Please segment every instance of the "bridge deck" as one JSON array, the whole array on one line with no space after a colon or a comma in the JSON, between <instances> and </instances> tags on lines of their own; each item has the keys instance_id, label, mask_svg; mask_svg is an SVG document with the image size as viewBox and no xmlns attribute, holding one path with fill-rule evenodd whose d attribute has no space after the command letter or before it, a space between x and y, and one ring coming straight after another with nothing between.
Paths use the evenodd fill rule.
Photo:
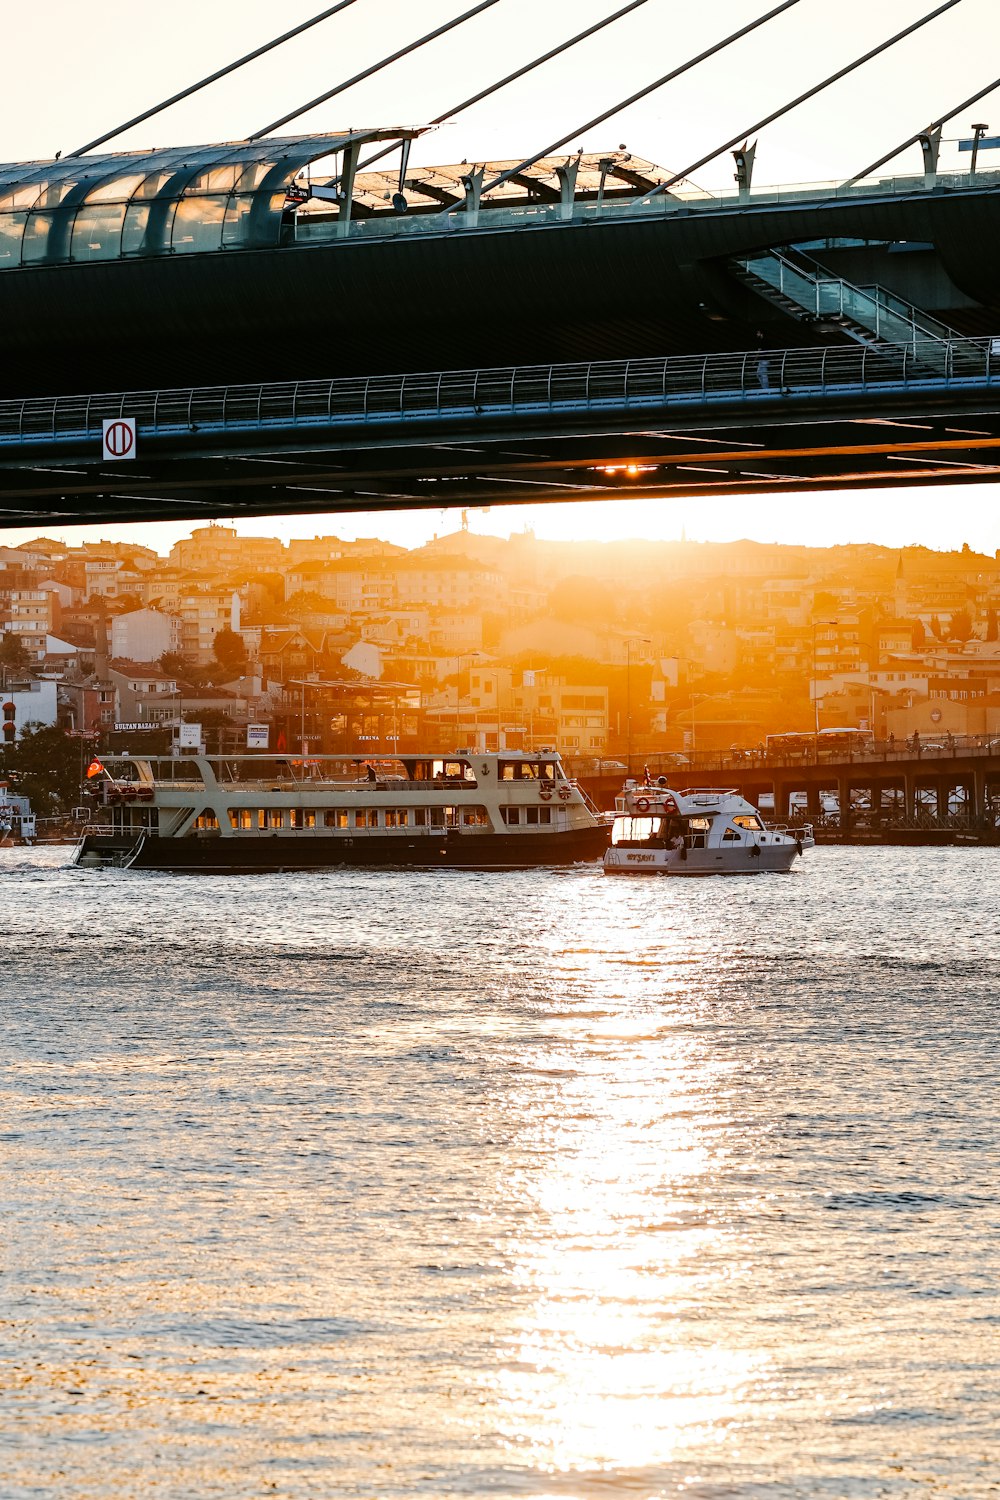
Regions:
<instances>
[{"instance_id":1,"label":"bridge deck","mask_svg":"<svg viewBox=\"0 0 1000 1500\"><path fill-rule=\"evenodd\" d=\"M120 393L0 402L0 526L113 519L267 514L607 497L619 494L669 496L995 480L1000 468L1000 340L925 340L871 348L847 345L679 357ZM102 423L125 416L137 421L135 460L116 464L102 460Z\"/></svg>"}]
</instances>

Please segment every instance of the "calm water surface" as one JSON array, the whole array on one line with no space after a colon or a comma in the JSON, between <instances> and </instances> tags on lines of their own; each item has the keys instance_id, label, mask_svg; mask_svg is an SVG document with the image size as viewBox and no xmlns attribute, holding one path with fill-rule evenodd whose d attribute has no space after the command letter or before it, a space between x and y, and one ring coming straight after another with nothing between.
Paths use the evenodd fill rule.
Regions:
<instances>
[{"instance_id":1,"label":"calm water surface","mask_svg":"<svg viewBox=\"0 0 1000 1500\"><path fill-rule=\"evenodd\" d=\"M68 871L63 849L0 853L0 1138L3 1205L0 1316L0 1492L5 1500L189 1500L193 1497L739 1497L977 1497L1000 1494L1000 1208L997 851L817 850L784 879L612 882L592 868L501 875L357 873L222 879Z\"/></svg>"}]
</instances>

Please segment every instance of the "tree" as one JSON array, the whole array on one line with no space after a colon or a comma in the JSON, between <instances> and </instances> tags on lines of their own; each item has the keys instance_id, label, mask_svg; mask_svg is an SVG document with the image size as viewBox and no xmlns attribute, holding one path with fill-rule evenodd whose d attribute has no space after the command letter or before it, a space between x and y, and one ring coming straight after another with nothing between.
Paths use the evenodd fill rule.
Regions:
<instances>
[{"instance_id":1,"label":"tree","mask_svg":"<svg viewBox=\"0 0 1000 1500\"><path fill-rule=\"evenodd\" d=\"M926 646L927 633L922 621L919 617L914 620L912 628L912 642L913 650L917 652L923 651Z\"/></svg>"},{"instance_id":2,"label":"tree","mask_svg":"<svg viewBox=\"0 0 1000 1500\"><path fill-rule=\"evenodd\" d=\"M4 750L2 762L4 773L11 776L18 794L27 797L39 818L67 814L81 799L81 742L68 736L64 731L54 726L27 725L19 740Z\"/></svg>"},{"instance_id":3,"label":"tree","mask_svg":"<svg viewBox=\"0 0 1000 1500\"><path fill-rule=\"evenodd\" d=\"M24 676L31 670L32 664L31 658L20 637L12 632L5 632L0 643L0 678L5 681Z\"/></svg>"},{"instance_id":4,"label":"tree","mask_svg":"<svg viewBox=\"0 0 1000 1500\"><path fill-rule=\"evenodd\" d=\"M943 640L943 636L941 622L936 614L931 617L930 626L931 633L938 641Z\"/></svg>"},{"instance_id":5,"label":"tree","mask_svg":"<svg viewBox=\"0 0 1000 1500\"><path fill-rule=\"evenodd\" d=\"M242 636L228 627L223 627L215 636L213 643L213 653L217 662L228 674L233 675L245 669L247 662L247 649Z\"/></svg>"},{"instance_id":6,"label":"tree","mask_svg":"<svg viewBox=\"0 0 1000 1500\"><path fill-rule=\"evenodd\" d=\"M987 613L987 622L985 639L989 642L996 641L1000 635L996 612L994 608L990 607Z\"/></svg>"},{"instance_id":7,"label":"tree","mask_svg":"<svg viewBox=\"0 0 1000 1500\"><path fill-rule=\"evenodd\" d=\"M179 652L164 652L158 660L158 664L166 676L176 678L185 678L190 671L193 665L187 657Z\"/></svg>"},{"instance_id":8,"label":"tree","mask_svg":"<svg viewBox=\"0 0 1000 1500\"><path fill-rule=\"evenodd\" d=\"M949 629L949 639L958 642L968 641L973 635L973 622L971 616L967 610L959 610L951 618Z\"/></svg>"}]
</instances>

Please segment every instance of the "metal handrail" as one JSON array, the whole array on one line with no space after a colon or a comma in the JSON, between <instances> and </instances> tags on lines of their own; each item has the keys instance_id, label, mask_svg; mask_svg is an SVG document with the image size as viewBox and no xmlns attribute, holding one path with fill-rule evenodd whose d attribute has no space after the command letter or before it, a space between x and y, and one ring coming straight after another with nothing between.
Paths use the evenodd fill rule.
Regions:
<instances>
[{"instance_id":1,"label":"metal handrail","mask_svg":"<svg viewBox=\"0 0 1000 1500\"><path fill-rule=\"evenodd\" d=\"M276 383L33 398L0 402L0 450L100 440L104 418L134 417L144 438L276 430L412 424L446 418L474 420L529 413L549 414L597 410L660 410L694 405L745 404L864 392L1000 386L1000 339L982 338L785 349L587 363L522 366Z\"/></svg>"},{"instance_id":2,"label":"metal handrail","mask_svg":"<svg viewBox=\"0 0 1000 1500\"><path fill-rule=\"evenodd\" d=\"M868 329L880 340L897 343L900 325L909 344L923 343L940 358L942 346L956 338L954 330L878 284L856 284L836 275L808 257L811 270L797 264L776 251L770 251L738 258L744 268L817 319L836 317L848 319ZM894 339L885 337L893 333L898 336Z\"/></svg>"}]
</instances>

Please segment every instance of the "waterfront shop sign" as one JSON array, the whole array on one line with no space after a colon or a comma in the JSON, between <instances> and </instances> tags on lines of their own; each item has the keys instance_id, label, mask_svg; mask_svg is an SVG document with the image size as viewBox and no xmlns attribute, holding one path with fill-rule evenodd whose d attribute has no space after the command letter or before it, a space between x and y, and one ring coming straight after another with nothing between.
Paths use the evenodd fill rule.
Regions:
<instances>
[{"instance_id":1,"label":"waterfront shop sign","mask_svg":"<svg viewBox=\"0 0 1000 1500\"><path fill-rule=\"evenodd\" d=\"M131 418L119 418L103 420L103 461L118 461L134 459L136 455L136 420Z\"/></svg>"},{"instance_id":2,"label":"waterfront shop sign","mask_svg":"<svg viewBox=\"0 0 1000 1500\"><path fill-rule=\"evenodd\" d=\"M113 727L115 732L145 732L157 730L162 727L159 723L148 721L140 722L116 722Z\"/></svg>"},{"instance_id":3,"label":"waterfront shop sign","mask_svg":"<svg viewBox=\"0 0 1000 1500\"><path fill-rule=\"evenodd\" d=\"M247 724L247 748L251 750L267 750L269 746L269 725Z\"/></svg>"}]
</instances>

